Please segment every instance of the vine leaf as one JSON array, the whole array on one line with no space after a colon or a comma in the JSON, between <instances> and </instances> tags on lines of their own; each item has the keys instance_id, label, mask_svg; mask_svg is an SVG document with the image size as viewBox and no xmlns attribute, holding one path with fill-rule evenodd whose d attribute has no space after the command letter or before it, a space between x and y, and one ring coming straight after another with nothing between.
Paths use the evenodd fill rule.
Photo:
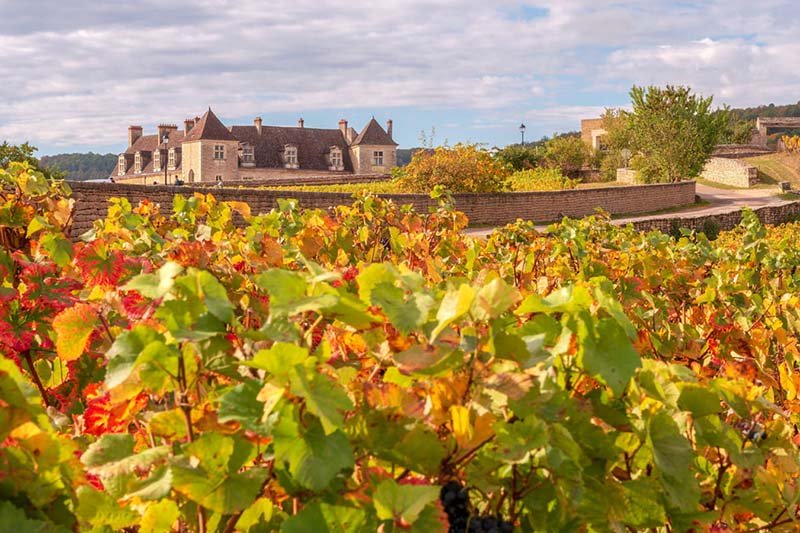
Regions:
<instances>
[{"instance_id":1,"label":"vine leaf","mask_svg":"<svg viewBox=\"0 0 800 533\"><path fill-rule=\"evenodd\" d=\"M65 361L71 361L80 357L85 351L92 333L99 323L97 314L93 306L89 304L81 303L65 310L58 314L53 321L53 328L56 334L56 349L58 357Z\"/></svg>"}]
</instances>

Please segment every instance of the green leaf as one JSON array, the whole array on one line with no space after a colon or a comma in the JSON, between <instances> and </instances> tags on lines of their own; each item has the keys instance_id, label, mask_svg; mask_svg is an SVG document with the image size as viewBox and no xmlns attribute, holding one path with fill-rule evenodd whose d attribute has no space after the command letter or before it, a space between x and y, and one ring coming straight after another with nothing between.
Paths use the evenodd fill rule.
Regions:
<instances>
[{"instance_id":1,"label":"green leaf","mask_svg":"<svg viewBox=\"0 0 800 533\"><path fill-rule=\"evenodd\" d=\"M718 394L704 386L696 384L683 384L679 387L681 392L677 403L679 408L691 412L693 416L698 418L708 415L721 413L722 408Z\"/></svg>"},{"instance_id":2,"label":"green leaf","mask_svg":"<svg viewBox=\"0 0 800 533\"><path fill-rule=\"evenodd\" d=\"M501 278L497 277L481 288L477 293L474 301L472 305L472 315L477 320L487 321L498 317L509 309L519 300L520 296L519 291L514 287L508 284Z\"/></svg>"},{"instance_id":3,"label":"green leaf","mask_svg":"<svg viewBox=\"0 0 800 533\"><path fill-rule=\"evenodd\" d=\"M647 443L653 455L654 462L659 471L661 484L667 495L674 506L684 511L689 511L695 508L700 496L700 491L698 483L692 474L693 452L690 444L672 417L664 411L659 411L650 418L647 423Z\"/></svg>"},{"instance_id":4,"label":"green leaf","mask_svg":"<svg viewBox=\"0 0 800 533\"><path fill-rule=\"evenodd\" d=\"M139 514L128 508L120 506L111 496L88 486L84 485L77 489L78 503L76 510L76 514L80 521L96 528L106 526L114 530L118 531L138 523L140 518Z\"/></svg>"},{"instance_id":5,"label":"green leaf","mask_svg":"<svg viewBox=\"0 0 800 533\"><path fill-rule=\"evenodd\" d=\"M360 299L365 302L372 302L372 291L377 285L382 284L393 285L397 279L399 275L394 266L386 263L374 263L363 269L356 277L356 281L358 285L358 294Z\"/></svg>"},{"instance_id":6,"label":"green leaf","mask_svg":"<svg viewBox=\"0 0 800 533\"><path fill-rule=\"evenodd\" d=\"M462 283L458 289L448 292L443 299L437 314L438 323L431 334L431 343L451 324L469 312L472 303L476 292L468 285Z\"/></svg>"},{"instance_id":7,"label":"green leaf","mask_svg":"<svg viewBox=\"0 0 800 533\"><path fill-rule=\"evenodd\" d=\"M326 435L320 422L314 419L302 430L298 423L289 416L284 415L273 432L275 455L275 460L280 464L286 464L291 475L302 486L315 491L320 491L327 487L341 470L352 468L354 464L353 451L347 438L343 432L339 431Z\"/></svg>"},{"instance_id":8,"label":"green leaf","mask_svg":"<svg viewBox=\"0 0 800 533\"><path fill-rule=\"evenodd\" d=\"M216 318L225 323L231 322L233 318L233 307L228 298L227 292L223 285L211 274L207 271L191 268L186 275L175 280L176 286L182 289L187 294L197 298L205 304L209 312Z\"/></svg>"},{"instance_id":9,"label":"green leaf","mask_svg":"<svg viewBox=\"0 0 800 533\"><path fill-rule=\"evenodd\" d=\"M386 479L379 484L373 494L373 503L379 519L384 520L401 521L408 524L413 524L425 507L434 502L438 499L440 490L439 486L417 485L401 485L392 479Z\"/></svg>"},{"instance_id":10,"label":"green leaf","mask_svg":"<svg viewBox=\"0 0 800 533\"><path fill-rule=\"evenodd\" d=\"M635 351L625 332L617 322L611 319L596 319L584 312L578 320L578 335L579 343L578 364L588 373L610 387L617 396L621 395L634 375L637 368L641 367L641 359Z\"/></svg>"},{"instance_id":11,"label":"green leaf","mask_svg":"<svg viewBox=\"0 0 800 533\"><path fill-rule=\"evenodd\" d=\"M81 457L81 462L90 469L100 467L115 462L133 455L134 443L133 435L125 433L126 434L104 434L96 441L89 446L86 451Z\"/></svg>"},{"instance_id":12,"label":"green leaf","mask_svg":"<svg viewBox=\"0 0 800 533\"><path fill-rule=\"evenodd\" d=\"M282 383L288 382L291 374L296 366L304 364L310 357L307 348L293 344L284 342L275 342L273 346L266 350L259 350L255 355L251 361L242 362L243 365L267 371Z\"/></svg>"},{"instance_id":13,"label":"green leaf","mask_svg":"<svg viewBox=\"0 0 800 533\"><path fill-rule=\"evenodd\" d=\"M543 313L550 314L560 312L573 312L587 307L592 301L591 296L586 288L582 286L570 285L566 286L554 291L546 297L535 294L528 295L514 312L518 315L522 315L534 313Z\"/></svg>"},{"instance_id":14,"label":"green leaf","mask_svg":"<svg viewBox=\"0 0 800 533\"><path fill-rule=\"evenodd\" d=\"M264 402L257 400L263 385L254 380L246 380L246 381L228 389L219 398L218 420L223 423L234 422L239 422L243 428L262 435L268 435L272 426L264 421ZM284 389L278 389L282 396Z\"/></svg>"},{"instance_id":15,"label":"green leaf","mask_svg":"<svg viewBox=\"0 0 800 533\"><path fill-rule=\"evenodd\" d=\"M171 500L160 500L162 501L150 504L145 511L142 517L139 529L140 533L160 533L174 530L172 526L176 523L180 516L180 511L176 503Z\"/></svg>"},{"instance_id":16,"label":"green leaf","mask_svg":"<svg viewBox=\"0 0 800 533\"><path fill-rule=\"evenodd\" d=\"M431 309L434 303L431 297L422 293L413 293L409 295L402 289L386 282L380 282L371 289L370 300L372 304L381 308L391 323L402 333L408 333L426 323Z\"/></svg>"},{"instance_id":17,"label":"green leaf","mask_svg":"<svg viewBox=\"0 0 800 533\"><path fill-rule=\"evenodd\" d=\"M297 396L304 398L308 411L320 418L326 436L343 427L344 412L352 409L353 405L346 393L342 388L322 374L312 372L308 374L306 368L298 365L290 375L291 383L291 392Z\"/></svg>"},{"instance_id":18,"label":"green leaf","mask_svg":"<svg viewBox=\"0 0 800 533\"><path fill-rule=\"evenodd\" d=\"M0 504L0 531L20 533L48 533L52 532L67 533L70 531L68 527L60 527L56 528L46 522L29 518L24 511L16 507L10 501L2 501Z\"/></svg>"},{"instance_id":19,"label":"green leaf","mask_svg":"<svg viewBox=\"0 0 800 533\"><path fill-rule=\"evenodd\" d=\"M148 298L157 299L166 295L171 289L174 283L174 279L183 271L183 267L177 263L171 262L166 262L156 273L140 274L133 278L120 289L125 290L133 290Z\"/></svg>"},{"instance_id":20,"label":"green leaf","mask_svg":"<svg viewBox=\"0 0 800 533\"><path fill-rule=\"evenodd\" d=\"M242 513L236 523L236 531L247 533L251 531L255 533L267 530L267 526L272 519L274 511L274 506L271 500L267 498L259 498Z\"/></svg>"},{"instance_id":21,"label":"green leaf","mask_svg":"<svg viewBox=\"0 0 800 533\"><path fill-rule=\"evenodd\" d=\"M314 503L303 509L298 515L289 518L281 526L281 533L356 533L376 529L367 527L367 516L363 510L352 507L339 506L322 503Z\"/></svg>"}]
</instances>

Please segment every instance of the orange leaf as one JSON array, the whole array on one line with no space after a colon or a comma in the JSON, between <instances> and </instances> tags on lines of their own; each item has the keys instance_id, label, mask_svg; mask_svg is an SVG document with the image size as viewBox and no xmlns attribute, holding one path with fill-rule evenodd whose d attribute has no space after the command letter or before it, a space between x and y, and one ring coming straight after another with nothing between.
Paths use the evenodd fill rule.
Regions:
<instances>
[{"instance_id":1,"label":"orange leaf","mask_svg":"<svg viewBox=\"0 0 800 533\"><path fill-rule=\"evenodd\" d=\"M78 304L72 308L66 309L57 315L53 322L53 328L56 334L56 348L59 358L65 361L75 360L83 354L93 331L98 324L98 318L93 306L86 304Z\"/></svg>"}]
</instances>

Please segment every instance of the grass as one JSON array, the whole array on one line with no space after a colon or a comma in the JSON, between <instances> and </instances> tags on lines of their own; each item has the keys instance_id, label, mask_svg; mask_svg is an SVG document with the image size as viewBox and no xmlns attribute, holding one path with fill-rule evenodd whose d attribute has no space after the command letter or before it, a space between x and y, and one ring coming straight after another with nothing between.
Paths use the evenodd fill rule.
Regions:
<instances>
[{"instance_id":1,"label":"grass","mask_svg":"<svg viewBox=\"0 0 800 533\"><path fill-rule=\"evenodd\" d=\"M747 158L743 160L754 166L758 169L758 176L761 183L774 185L784 181L789 182L795 186L800 186L800 154L793 154L785 152L776 153Z\"/></svg>"}]
</instances>

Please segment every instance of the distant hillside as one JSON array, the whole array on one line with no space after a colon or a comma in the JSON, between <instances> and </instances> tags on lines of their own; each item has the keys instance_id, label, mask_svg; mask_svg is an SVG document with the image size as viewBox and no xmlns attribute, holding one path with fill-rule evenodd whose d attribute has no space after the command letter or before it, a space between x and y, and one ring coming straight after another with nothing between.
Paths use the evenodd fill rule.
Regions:
<instances>
[{"instance_id":1,"label":"distant hillside","mask_svg":"<svg viewBox=\"0 0 800 533\"><path fill-rule=\"evenodd\" d=\"M800 100L797 104L778 105L772 104L746 108L731 108L730 113L733 119L739 121L754 121L759 117L800 117Z\"/></svg>"},{"instance_id":2,"label":"distant hillside","mask_svg":"<svg viewBox=\"0 0 800 533\"><path fill-rule=\"evenodd\" d=\"M411 160L415 152L422 148L416 147L415 148L401 149L397 148L397 166L404 166L408 164Z\"/></svg>"},{"instance_id":3,"label":"distant hillside","mask_svg":"<svg viewBox=\"0 0 800 533\"><path fill-rule=\"evenodd\" d=\"M51 156L42 156L40 159L41 165L46 168L57 168L67 174L67 179L81 181L92 179L103 179L108 177L114 169L118 159L117 155L111 153L105 154L90 153L79 153L59 154Z\"/></svg>"}]
</instances>

